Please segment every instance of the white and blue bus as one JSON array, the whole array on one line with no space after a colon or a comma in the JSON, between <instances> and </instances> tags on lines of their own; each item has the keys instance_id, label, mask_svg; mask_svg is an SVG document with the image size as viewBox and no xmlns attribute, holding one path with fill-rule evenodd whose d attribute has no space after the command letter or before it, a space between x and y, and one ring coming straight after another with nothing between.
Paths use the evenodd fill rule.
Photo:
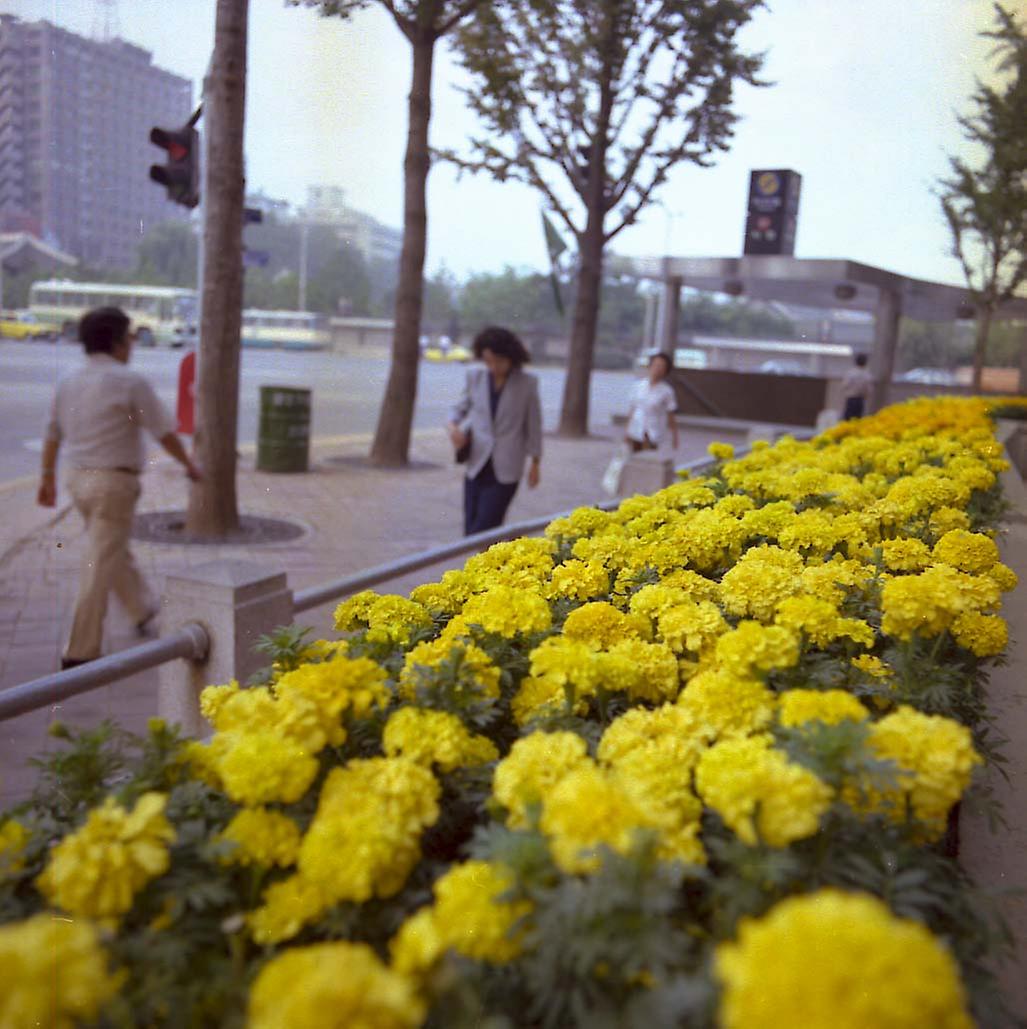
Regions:
<instances>
[{"instance_id":1,"label":"white and blue bus","mask_svg":"<svg viewBox=\"0 0 1027 1029\"><path fill-rule=\"evenodd\" d=\"M257 348L280 348L294 350L321 350L330 347L331 340L328 320L323 314L285 310L244 309L242 313L242 346Z\"/></svg>"}]
</instances>

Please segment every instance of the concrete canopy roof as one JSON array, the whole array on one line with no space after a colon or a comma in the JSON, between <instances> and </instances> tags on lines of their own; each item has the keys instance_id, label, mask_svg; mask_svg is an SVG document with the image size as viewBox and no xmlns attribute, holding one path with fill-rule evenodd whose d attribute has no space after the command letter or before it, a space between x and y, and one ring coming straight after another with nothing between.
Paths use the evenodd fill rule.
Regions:
<instances>
[{"instance_id":1,"label":"concrete canopy roof","mask_svg":"<svg viewBox=\"0 0 1027 1029\"><path fill-rule=\"evenodd\" d=\"M748 256L739 258L674 257L658 258L628 258L617 260L619 269L628 264L636 277L666 282L678 279L683 286L766 301L777 301L813 307L876 312L880 291L891 290L899 299L902 316L924 321L949 321L973 316L971 295L967 289L908 277L882 269L843 259L810 259L781 256ZM997 309L994 318L1004 320L1027 320L1027 298L1017 298Z\"/></svg>"},{"instance_id":2,"label":"concrete canopy roof","mask_svg":"<svg viewBox=\"0 0 1027 1029\"><path fill-rule=\"evenodd\" d=\"M78 262L76 258L44 242L32 234L25 232L16 232L12 233L0 233L0 258L6 266L13 268L21 261L35 261L56 265L75 266Z\"/></svg>"}]
</instances>

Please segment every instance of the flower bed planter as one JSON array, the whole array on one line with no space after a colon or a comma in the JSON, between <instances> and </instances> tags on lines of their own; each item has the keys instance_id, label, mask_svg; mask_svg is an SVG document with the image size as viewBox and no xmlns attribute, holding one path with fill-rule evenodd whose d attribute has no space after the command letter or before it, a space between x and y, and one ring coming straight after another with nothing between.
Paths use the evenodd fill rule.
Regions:
<instances>
[{"instance_id":1,"label":"flower bed planter","mask_svg":"<svg viewBox=\"0 0 1027 1029\"><path fill-rule=\"evenodd\" d=\"M1001 918L946 854L951 811L969 791L984 794L986 766L999 755L984 696L988 667L1006 647L999 597L1016 584L991 538L1003 509L995 473L1005 465L982 400L946 398L902 404L802 443L788 438L736 460L721 446L715 471L605 512L583 508L550 524L544 538L501 543L406 597L359 594L338 607L339 640L308 643L300 633L280 633L266 683L210 686L202 700L214 737L187 743L157 720L142 741L108 729L67 735L68 747L43 762L36 797L0 820L0 967L14 971L0 1000L0 1025L470 1027L560 1026L891 1027L998 1025L1003 1012L985 965L1003 945Z\"/></svg>"}]
</instances>

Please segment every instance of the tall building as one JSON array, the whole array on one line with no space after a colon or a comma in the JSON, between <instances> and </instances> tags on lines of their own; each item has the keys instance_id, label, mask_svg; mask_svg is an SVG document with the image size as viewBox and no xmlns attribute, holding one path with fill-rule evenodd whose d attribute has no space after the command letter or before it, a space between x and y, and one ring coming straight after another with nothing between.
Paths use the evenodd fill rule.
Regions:
<instances>
[{"instance_id":1,"label":"tall building","mask_svg":"<svg viewBox=\"0 0 1027 1029\"><path fill-rule=\"evenodd\" d=\"M398 260L402 245L402 232L383 224L370 215L352 208L346 203L344 190L340 187L328 185L317 185L308 187L307 203L301 214L302 219L313 224L325 224L335 227L340 238L357 249L368 263L374 262L393 263Z\"/></svg>"},{"instance_id":2,"label":"tall building","mask_svg":"<svg viewBox=\"0 0 1027 1029\"><path fill-rule=\"evenodd\" d=\"M177 127L190 118L192 95L191 81L153 65L151 53L120 39L103 42L84 38L45 21L25 22L13 15L0 15L0 230L28 231L93 267L132 268L140 239L157 223L188 216L184 209L167 201L164 190L148 178L148 167L166 156L148 141L151 126Z\"/></svg>"}]
</instances>

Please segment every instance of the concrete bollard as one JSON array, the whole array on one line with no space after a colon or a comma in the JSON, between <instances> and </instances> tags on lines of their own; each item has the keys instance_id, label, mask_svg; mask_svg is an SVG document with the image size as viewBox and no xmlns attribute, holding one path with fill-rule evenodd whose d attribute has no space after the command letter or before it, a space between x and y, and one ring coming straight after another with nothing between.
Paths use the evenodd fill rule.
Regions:
<instances>
[{"instance_id":1,"label":"concrete bollard","mask_svg":"<svg viewBox=\"0 0 1027 1029\"><path fill-rule=\"evenodd\" d=\"M168 630L192 621L202 624L210 637L211 649L203 663L176 661L160 665L158 707L160 716L170 723L177 723L186 735L198 736L208 730L199 710L199 694L206 685L226 683L234 678L243 682L268 662L253 650L258 637L293 621L293 596L288 587L286 574L241 561L215 561L167 578L161 616L161 627Z\"/></svg>"},{"instance_id":2,"label":"concrete bollard","mask_svg":"<svg viewBox=\"0 0 1027 1029\"><path fill-rule=\"evenodd\" d=\"M642 452L631 454L625 465L622 473L618 492L622 496L653 493L675 482L674 462L671 458L662 456L657 452Z\"/></svg>"},{"instance_id":3,"label":"concrete bollard","mask_svg":"<svg viewBox=\"0 0 1027 1029\"><path fill-rule=\"evenodd\" d=\"M831 408L825 408L818 413L815 426L817 433L821 433L834 426L839 423L840 417L838 411Z\"/></svg>"}]
</instances>

